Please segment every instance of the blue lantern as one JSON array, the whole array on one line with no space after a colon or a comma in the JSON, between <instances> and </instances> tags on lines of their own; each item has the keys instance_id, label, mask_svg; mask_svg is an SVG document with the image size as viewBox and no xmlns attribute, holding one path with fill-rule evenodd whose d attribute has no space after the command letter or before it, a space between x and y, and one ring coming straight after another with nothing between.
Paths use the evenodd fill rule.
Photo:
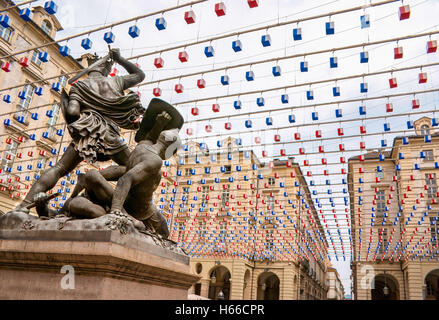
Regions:
<instances>
[{"instance_id":1,"label":"blue lantern","mask_svg":"<svg viewBox=\"0 0 439 320\"><path fill-rule=\"evenodd\" d=\"M129 28L129 33L128 31L129 35L133 38L135 38L139 37L140 33L140 30L137 25L134 25Z\"/></svg>"},{"instance_id":2,"label":"blue lantern","mask_svg":"<svg viewBox=\"0 0 439 320\"><path fill-rule=\"evenodd\" d=\"M105 42L107 42L109 44L114 43L115 39L115 36L113 32L109 31L104 34L104 38Z\"/></svg>"},{"instance_id":3,"label":"blue lantern","mask_svg":"<svg viewBox=\"0 0 439 320\"><path fill-rule=\"evenodd\" d=\"M330 68L337 68L338 66L338 58L336 57L331 57L330 60Z\"/></svg>"},{"instance_id":4,"label":"blue lantern","mask_svg":"<svg viewBox=\"0 0 439 320\"><path fill-rule=\"evenodd\" d=\"M38 58L39 56L39 60L41 60L43 62L48 62L50 58L48 52L42 51L41 53L40 51Z\"/></svg>"},{"instance_id":5,"label":"blue lantern","mask_svg":"<svg viewBox=\"0 0 439 320\"><path fill-rule=\"evenodd\" d=\"M289 102L289 98L288 94L283 94L281 97L281 102L284 104L288 104Z\"/></svg>"},{"instance_id":6,"label":"blue lantern","mask_svg":"<svg viewBox=\"0 0 439 320\"><path fill-rule=\"evenodd\" d=\"M275 66L272 68L272 72L275 77L277 77L281 75L281 70L280 66Z\"/></svg>"},{"instance_id":7,"label":"blue lantern","mask_svg":"<svg viewBox=\"0 0 439 320\"><path fill-rule=\"evenodd\" d=\"M207 58L212 57L213 57L215 52L213 47L212 46L208 46L206 47L205 48L204 52Z\"/></svg>"},{"instance_id":8,"label":"blue lantern","mask_svg":"<svg viewBox=\"0 0 439 320\"><path fill-rule=\"evenodd\" d=\"M6 29L10 27L10 19L8 15L6 14L2 15L0 15L0 25Z\"/></svg>"},{"instance_id":9,"label":"blue lantern","mask_svg":"<svg viewBox=\"0 0 439 320\"><path fill-rule=\"evenodd\" d=\"M44 3L44 8L49 15L53 15L57 12L58 8L54 1L48 1Z\"/></svg>"},{"instance_id":10,"label":"blue lantern","mask_svg":"<svg viewBox=\"0 0 439 320\"><path fill-rule=\"evenodd\" d=\"M20 10L19 14L22 19L27 22L31 21L32 19L32 13L30 8L26 8L21 10Z\"/></svg>"},{"instance_id":11,"label":"blue lantern","mask_svg":"<svg viewBox=\"0 0 439 320\"><path fill-rule=\"evenodd\" d=\"M166 29L167 24L165 19L163 18L165 17L159 17L161 18L157 18L155 24L158 30L162 30Z\"/></svg>"},{"instance_id":12,"label":"blue lantern","mask_svg":"<svg viewBox=\"0 0 439 320\"><path fill-rule=\"evenodd\" d=\"M293 37L294 41L302 40L302 29L300 28L296 28L294 29L293 30Z\"/></svg>"},{"instance_id":13,"label":"blue lantern","mask_svg":"<svg viewBox=\"0 0 439 320\"><path fill-rule=\"evenodd\" d=\"M304 61L300 63L300 68L301 72L308 72L308 62Z\"/></svg>"},{"instance_id":14,"label":"blue lantern","mask_svg":"<svg viewBox=\"0 0 439 320\"><path fill-rule=\"evenodd\" d=\"M86 38L81 41L81 46L86 50L88 50L92 48L92 42L90 38Z\"/></svg>"},{"instance_id":15,"label":"blue lantern","mask_svg":"<svg viewBox=\"0 0 439 320\"><path fill-rule=\"evenodd\" d=\"M362 53L361 51L360 58L360 63L368 63L369 59L369 53L365 51L363 51Z\"/></svg>"},{"instance_id":16,"label":"blue lantern","mask_svg":"<svg viewBox=\"0 0 439 320\"><path fill-rule=\"evenodd\" d=\"M253 71L250 71L246 72L246 80L249 81L253 81L255 77L254 73Z\"/></svg>"},{"instance_id":17,"label":"blue lantern","mask_svg":"<svg viewBox=\"0 0 439 320\"><path fill-rule=\"evenodd\" d=\"M43 92L43 88L41 87L36 87L34 91L36 95L41 96L42 96Z\"/></svg>"},{"instance_id":18,"label":"blue lantern","mask_svg":"<svg viewBox=\"0 0 439 320\"><path fill-rule=\"evenodd\" d=\"M327 35L331 35L335 33L335 31L334 22L327 22L325 25L326 29L326 33Z\"/></svg>"},{"instance_id":19,"label":"blue lantern","mask_svg":"<svg viewBox=\"0 0 439 320\"><path fill-rule=\"evenodd\" d=\"M263 35L261 39L261 40L263 47L266 47L271 46L271 36L267 34L268 35Z\"/></svg>"},{"instance_id":20,"label":"blue lantern","mask_svg":"<svg viewBox=\"0 0 439 320\"><path fill-rule=\"evenodd\" d=\"M237 40L232 42L232 47L235 52L243 51L242 50L242 44L240 40Z\"/></svg>"},{"instance_id":21,"label":"blue lantern","mask_svg":"<svg viewBox=\"0 0 439 320\"><path fill-rule=\"evenodd\" d=\"M360 88L360 92L363 93L367 93L368 91L368 84L366 83L361 83Z\"/></svg>"},{"instance_id":22,"label":"blue lantern","mask_svg":"<svg viewBox=\"0 0 439 320\"><path fill-rule=\"evenodd\" d=\"M370 16L368 15L364 15L360 17L361 27L361 29L369 28L370 26Z\"/></svg>"},{"instance_id":23,"label":"blue lantern","mask_svg":"<svg viewBox=\"0 0 439 320\"><path fill-rule=\"evenodd\" d=\"M265 105L265 99L262 97L258 98L257 99L257 104L260 108L261 107Z\"/></svg>"},{"instance_id":24,"label":"blue lantern","mask_svg":"<svg viewBox=\"0 0 439 320\"><path fill-rule=\"evenodd\" d=\"M69 47L67 46L62 46L59 48L59 52L62 56L66 57L70 55L71 51Z\"/></svg>"},{"instance_id":25,"label":"blue lantern","mask_svg":"<svg viewBox=\"0 0 439 320\"><path fill-rule=\"evenodd\" d=\"M221 77L221 81L222 85L229 85L230 81L230 79L228 75L225 75Z\"/></svg>"}]
</instances>

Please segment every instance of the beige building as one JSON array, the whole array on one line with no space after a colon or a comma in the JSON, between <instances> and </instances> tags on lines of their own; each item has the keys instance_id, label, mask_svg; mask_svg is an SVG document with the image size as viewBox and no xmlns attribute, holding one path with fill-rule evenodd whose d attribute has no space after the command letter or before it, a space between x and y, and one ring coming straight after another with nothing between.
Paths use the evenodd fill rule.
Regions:
<instances>
[{"instance_id":1,"label":"beige building","mask_svg":"<svg viewBox=\"0 0 439 320\"><path fill-rule=\"evenodd\" d=\"M432 119L424 117L414 123L416 135L408 137L396 137L391 151L379 151L350 159L348 176L351 205L352 232L354 256L352 267L353 291L354 299L366 300L393 299L439 299L439 253L438 249L439 229L439 212L437 186L439 137Z\"/></svg>"},{"instance_id":2,"label":"beige building","mask_svg":"<svg viewBox=\"0 0 439 320\"><path fill-rule=\"evenodd\" d=\"M236 139L228 138L222 141L222 147L211 154L205 144L187 143L186 152L179 153L177 163L168 163L169 167L165 170L161 193L157 194L156 202L167 215L171 228L171 238L182 244L191 257L191 265L193 272L202 278L192 289L193 294L212 299L224 298L233 300L248 299L277 299L290 300L326 299L326 271L329 264L326 251L327 243L307 186L299 166L292 161L274 161L272 165L261 163L252 151L243 150ZM175 182L168 177L178 177Z\"/></svg>"},{"instance_id":3,"label":"beige building","mask_svg":"<svg viewBox=\"0 0 439 320\"><path fill-rule=\"evenodd\" d=\"M327 285L328 289L327 298L329 300L343 300L345 299L345 295L344 288L339 275L338 271L334 268L330 267L327 271Z\"/></svg>"}]
</instances>

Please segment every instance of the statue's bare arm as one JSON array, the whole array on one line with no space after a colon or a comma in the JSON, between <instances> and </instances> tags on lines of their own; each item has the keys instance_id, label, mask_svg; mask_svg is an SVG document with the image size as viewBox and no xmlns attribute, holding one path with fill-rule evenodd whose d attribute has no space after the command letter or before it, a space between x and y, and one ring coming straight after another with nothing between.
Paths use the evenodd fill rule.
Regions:
<instances>
[{"instance_id":1,"label":"statue's bare arm","mask_svg":"<svg viewBox=\"0 0 439 320\"><path fill-rule=\"evenodd\" d=\"M125 90L129 88L133 87L139 84L145 79L145 75L143 71L133 63L129 61L120 55L120 53L119 49L112 49L112 56L115 62L116 62L123 67L128 71L129 75L123 77L124 87L123 89Z\"/></svg>"}]
</instances>

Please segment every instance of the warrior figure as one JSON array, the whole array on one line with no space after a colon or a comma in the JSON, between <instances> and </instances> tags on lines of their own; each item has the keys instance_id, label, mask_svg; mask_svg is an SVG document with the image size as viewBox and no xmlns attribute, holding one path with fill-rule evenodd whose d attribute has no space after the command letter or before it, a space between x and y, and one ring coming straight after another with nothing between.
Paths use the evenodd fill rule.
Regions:
<instances>
[{"instance_id":1,"label":"warrior figure","mask_svg":"<svg viewBox=\"0 0 439 320\"><path fill-rule=\"evenodd\" d=\"M121 56L119 49L112 49L106 61L88 70L88 77L76 83L71 89L69 96L63 89L62 100L62 109L64 117L68 125L68 129L73 141L67 148L59 162L53 167L44 172L40 178L32 187L23 202L14 210L29 213L28 207L34 203L36 194L44 193L53 188L59 179L75 169L83 159L89 162L112 160L122 166L127 166L130 153L127 145L120 136L119 128L131 130L137 130L140 126L138 121L144 112L138 95L132 91L126 95L124 91L144 81L145 75L141 69ZM114 62L116 62L128 71L129 75L108 78ZM113 175L118 171L111 167L101 172L108 180L113 181L118 177Z\"/></svg>"}]
</instances>

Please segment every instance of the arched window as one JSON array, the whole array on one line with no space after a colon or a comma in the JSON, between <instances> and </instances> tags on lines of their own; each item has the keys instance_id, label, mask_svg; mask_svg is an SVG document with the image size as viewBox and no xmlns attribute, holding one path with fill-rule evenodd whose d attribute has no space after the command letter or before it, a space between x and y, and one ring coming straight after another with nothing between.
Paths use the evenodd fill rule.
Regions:
<instances>
[{"instance_id":1,"label":"arched window","mask_svg":"<svg viewBox=\"0 0 439 320\"><path fill-rule=\"evenodd\" d=\"M52 31L52 24L47 20L43 20L41 27L44 32L48 35L50 36Z\"/></svg>"},{"instance_id":2,"label":"arched window","mask_svg":"<svg viewBox=\"0 0 439 320\"><path fill-rule=\"evenodd\" d=\"M421 128L421 134L422 136L426 136L430 135L430 126L426 125L422 125Z\"/></svg>"}]
</instances>

